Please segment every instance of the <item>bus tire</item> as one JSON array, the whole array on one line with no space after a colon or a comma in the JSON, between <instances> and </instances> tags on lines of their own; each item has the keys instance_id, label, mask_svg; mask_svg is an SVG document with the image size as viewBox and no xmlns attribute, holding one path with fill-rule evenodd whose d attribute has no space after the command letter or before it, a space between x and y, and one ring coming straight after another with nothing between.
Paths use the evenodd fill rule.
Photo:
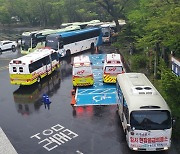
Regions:
<instances>
[{"instance_id":1,"label":"bus tire","mask_svg":"<svg viewBox=\"0 0 180 154\"><path fill-rule=\"evenodd\" d=\"M37 82L40 83L41 81L41 77L40 76L37 78Z\"/></svg>"},{"instance_id":2,"label":"bus tire","mask_svg":"<svg viewBox=\"0 0 180 154\"><path fill-rule=\"evenodd\" d=\"M11 48L12 52L15 52L16 50L15 44L14 46L13 44Z\"/></svg>"},{"instance_id":3,"label":"bus tire","mask_svg":"<svg viewBox=\"0 0 180 154\"><path fill-rule=\"evenodd\" d=\"M91 48L90 46L91 53L94 53L95 49L94 43L91 43Z\"/></svg>"},{"instance_id":4,"label":"bus tire","mask_svg":"<svg viewBox=\"0 0 180 154\"><path fill-rule=\"evenodd\" d=\"M73 86L73 88L75 91L77 87L75 86Z\"/></svg>"},{"instance_id":5,"label":"bus tire","mask_svg":"<svg viewBox=\"0 0 180 154\"><path fill-rule=\"evenodd\" d=\"M70 49L69 51L68 49L66 52L66 57L70 57L71 53Z\"/></svg>"},{"instance_id":6,"label":"bus tire","mask_svg":"<svg viewBox=\"0 0 180 154\"><path fill-rule=\"evenodd\" d=\"M2 49L0 47L0 56L2 53Z\"/></svg>"}]
</instances>

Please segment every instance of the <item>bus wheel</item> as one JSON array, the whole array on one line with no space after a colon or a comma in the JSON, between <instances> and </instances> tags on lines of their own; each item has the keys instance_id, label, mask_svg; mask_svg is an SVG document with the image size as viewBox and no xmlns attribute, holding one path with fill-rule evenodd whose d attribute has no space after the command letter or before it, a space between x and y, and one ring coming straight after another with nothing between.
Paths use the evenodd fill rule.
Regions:
<instances>
[{"instance_id":1,"label":"bus wheel","mask_svg":"<svg viewBox=\"0 0 180 154\"><path fill-rule=\"evenodd\" d=\"M67 50L66 53L66 57L70 57L71 53L70 50Z\"/></svg>"},{"instance_id":2,"label":"bus wheel","mask_svg":"<svg viewBox=\"0 0 180 154\"><path fill-rule=\"evenodd\" d=\"M2 49L0 47L0 56L2 53Z\"/></svg>"},{"instance_id":3,"label":"bus wheel","mask_svg":"<svg viewBox=\"0 0 180 154\"><path fill-rule=\"evenodd\" d=\"M94 52L95 46L94 48L94 43L91 43L91 50L93 50Z\"/></svg>"},{"instance_id":4,"label":"bus wheel","mask_svg":"<svg viewBox=\"0 0 180 154\"><path fill-rule=\"evenodd\" d=\"M95 50L95 48L94 43L91 43L91 48L90 49L93 54Z\"/></svg>"},{"instance_id":5,"label":"bus wheel","mask_svg":"<svg viewBox=\"0 0 180 154\"><path fill-rule=\"evenodd\" d=\"M77 87L75 86L73 86L73 88L75 91Z\"/></svg>"},{"instance_id":6,"label":"bus wheel","mask_svg":"<svg viewBox=\"0 0 180 154\"><path fill-rule=\"evenodd\" d=\"M14 45L13 44L11 48L13 53L14 51L15 53L16 49Z\"/></svg>"},{"instance_id":7,"label":"bus wheel","mask_svg":"<svg viewBox=\"0 0 180 154\"><path fill-rule=\"evenodd\" d=\"M41 79L39 76L37 79L38 84L39 82L40 84Z\"/></svg>"}]
</instances>

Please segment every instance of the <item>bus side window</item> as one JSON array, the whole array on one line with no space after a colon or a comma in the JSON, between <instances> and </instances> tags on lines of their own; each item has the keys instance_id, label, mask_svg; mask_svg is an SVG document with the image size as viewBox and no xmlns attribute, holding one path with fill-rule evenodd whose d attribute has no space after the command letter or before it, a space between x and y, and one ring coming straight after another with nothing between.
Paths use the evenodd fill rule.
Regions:
<instances>
[{"instance_id":1,"label":"bus side window","mask_svg":"<svg viewBox=\"0 0 180 154\"><path fill-rule=\"evenodd\" d=\"M122 103L122 95L123 95L119 84L118 83L117 81L116 85L117 89L117 93L120 100L120 103Z\"/></svg>"},{"instance_id":2,"label":"bus side window","mask_svg":"<svg viewBox=\"0 0 180 154\"><path fill-rule=\"evenodd\" d=\"M128 124L129 122L129 111L125 98L123 96L123 112L126 118L127 122Z\"/></svg>"},{"instance_id":3,"label":"bus side window","mask_svg":"<svg viewBox=\"0 0 180 154\"><path fill-rule=\"evenodd\" d=\"M58 57L57 52L56 54L55 52L51 54L51 57L52 61L55 60L59 61L57 60L59 60Z\"/></svg>"},{"instance_id":4,"label":"bus side window","mask_svg":"<svg viewBox=\"0 0 180 154\"><path fill-rule=\"evenodd\" d=\"M33 63L31 64L29 64L29 72L32 73L35 69L33 67Z\"/></svg>"},{"instance_id":5,"label":"bus side window","mask_svg":"<svg viewBox=\"0 0 180 154\"><path fill-rule=\"evenodd\" d=\"M47 56L45 58L46 65L50 64L50 58L51 57Z\"/></svg>"}]
</instances>

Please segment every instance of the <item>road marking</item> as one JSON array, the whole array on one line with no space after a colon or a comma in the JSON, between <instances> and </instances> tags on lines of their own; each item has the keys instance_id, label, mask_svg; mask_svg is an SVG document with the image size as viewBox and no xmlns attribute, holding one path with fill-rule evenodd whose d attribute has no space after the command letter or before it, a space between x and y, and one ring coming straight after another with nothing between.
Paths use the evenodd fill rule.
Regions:
<instances>
[{"instance_id":1,"label":"road marking","mask_svg":"<svg viewBox=\"0 0 180 154\"><path fill-rule=\"evenodd\" d=\"M3 154L18 154L13 146L9 140L6 135L1 128L0 126L0 153Z\"/></svg>"},{"instance_id":2,"label":"road marking","mask_svg":"<svg viewBox=\"0 0 180 154\"><path fill-rule=\"evenodd\" d=\"M2 58L1 60L4 60L11 61L11 59Z\"/></svg>"},{"instance_id":3,"label":"road marking","mask_svg":"<svg viewBox=\"0 0 180 154\"><path fill-rule=\"evenodd\" d=\"M94 96L93 99L96 103L97 102L107 99L111 99L113 97L109 96L103 95L105 96Z\"/></svg>"},{"instance_id":4,"label":"road marking","mask_svg":"<svg viewBox=\"0 0 180 154\"><path fill-rule=\"evenodd\" d=\"M7 66L0 67L0 71L4 70L9 68L8 64Z\"/></svg>"},{"instance_id":5,"label":"road marking","mask_svg":"<svg viewBox=\"0 0 180 154\"><path fill-rule=\"evenodd\" d=\"M77 135L79 134L77 134L70 130L59 124L57 124L55 125L50 128L45 130L40 133L37 133L31 136L30 138L32 139L36 139L38 142L38 144L41 144L43 148L44 148L48 151L50 151L65 143L66 143L71 140L79 136Z\"/></svg>"},{"instance_id":6,"label":"road marking","mask_svg":"<svg viewBox=\"0 0 180 154\"><path fill-rule=\"evenodd\" d=\"M113 94L117 91L114 91L117 89L113 88L107 88L109 89L105 88L107 89L90 89L82 90L78 90L78 95L82 95L93 94Z\"/></svg>"},{"instance_id":7,"label":"road marking","mask_svg":"<svg viewBox=\"0 0 180 154\"><path fill-rule=\"evenodd\" d=\"M79 154L83 154L81 151L77 150L76 152Z\"/></svg>"}]
</instances>

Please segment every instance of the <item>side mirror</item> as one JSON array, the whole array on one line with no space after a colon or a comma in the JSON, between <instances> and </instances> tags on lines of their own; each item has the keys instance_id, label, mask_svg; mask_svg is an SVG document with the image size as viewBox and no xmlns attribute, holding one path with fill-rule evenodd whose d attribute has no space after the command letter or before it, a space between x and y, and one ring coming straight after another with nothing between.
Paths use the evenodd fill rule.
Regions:
<instances>
[{"instance_id":1,"label":"side mirror","mask_svg":"<svg viewBox=\"0 0 180 154\"><path fill-rule=\"evenodd\" d=\"M104 63L104 60L102 60L102 63Z\"/></svg>"},{"instance_id":2,"label":"side mirror","mask_svg":"<svg viewBox=\"0 0 180 154\"><path fill-rule=\"evenodd\" d=\"M176 121L173 117L172 120L172 125L175 126Z\"/></svg>"},{"instance_id":3,"label":"side mirror","mask_svg":"<svg viewBox=\"0 0 180 154\"><path fill-rule=\"evenodd\" d=\"M130 124L127 124L127 130L128 132L132 129L131 128Z\"/></svg>"}]
</instances>

